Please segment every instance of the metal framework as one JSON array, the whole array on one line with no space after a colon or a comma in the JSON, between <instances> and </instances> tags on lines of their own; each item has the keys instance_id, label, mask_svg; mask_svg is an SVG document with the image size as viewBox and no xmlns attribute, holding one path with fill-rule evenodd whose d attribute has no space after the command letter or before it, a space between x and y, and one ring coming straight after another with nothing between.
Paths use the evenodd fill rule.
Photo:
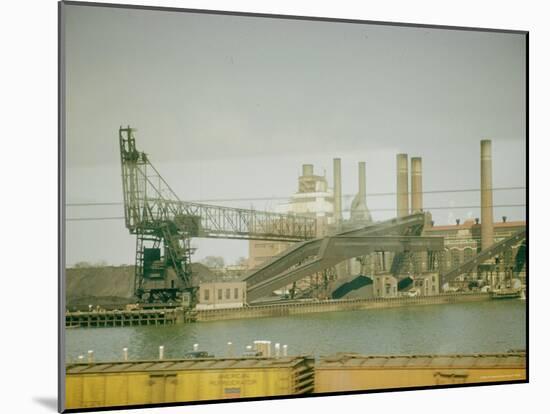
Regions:
<instances>
[{"instance_id":1,"label":"metal framework","mask_svg":"<svg viewBox=\"0 0 550 414\"><path fill-rule=\"evenodd\" d=\"M243 280L247 282L247 297L249 301L254 301L266 296L277 289L295 282L307 276L326 270L348 258L359 257L377 251L396 251L396 255L420 251L430 251L434 252L443 250L443 237L435 237L417 236L421 231L427 217L422 213L412 215L394 219L339 233L335 235L308 241L293 245L279 255L253 271Z\"/></svg>"},{"instance_id":2,"label":"metal framework","mask_svg":"<svg viewBox=\"0 0 550 414\"><path fill-rule=\"evenodd\" d=\"M189 242L191 237L223 238L228 239L252 239L294 242L316 238L316 220L312 218L296 215L289 215L187 202L180 200L176 194L152 164L146 154L137 150L134 134L135 130L129 126L119 129L119 139L122 175L125 224L129 231L137 236L136 249L136 262L135 291L138 297L150 301L178 300L183 290L192 288L190 260L192 253ZM170 279L166 273L168 268L173 268L177 277Z\"/></svg>"},{"instance_id":3,"label":"metal framework","mask_svg":"<svg viewBox=\"0 0 550 414\"><path fill-rule=\"evenodd\" d=\"M525 265L525 248L526 230L521 230L517 232L486 249L481 251L478 255L451 270L442 276L441 283L443 284L452 280L461 275L472 271L489 259L490 259L506 251L519 243L524 242L519 248L524 252L516 258L516 265L514 268L514 273L519 273Z\"/></svg>"}]
</instances>

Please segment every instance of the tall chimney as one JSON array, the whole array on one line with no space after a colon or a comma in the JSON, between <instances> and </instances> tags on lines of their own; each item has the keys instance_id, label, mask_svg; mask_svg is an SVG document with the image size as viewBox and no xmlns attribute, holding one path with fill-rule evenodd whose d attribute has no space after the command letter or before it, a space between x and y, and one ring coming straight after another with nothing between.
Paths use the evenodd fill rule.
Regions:
<instances>
[{"instance_id":1,"label":"tall chimney","mask_svg":"<svg viewBox=\"0 0 550 414\"><path fill-rule=\"evenodd\" d=\"M492 159L491 140L482 140L481 143L481 246L482 250L489 248L494 243L493 222L493 205L492 182Z\"/></svg>"},{"instance_id":2,"label":"tall chimney","mask_svg":"<svg viewBox=\"0 0 550 414\"><path fill-rule=\"evenodd\" d=\"M397 154L397 216L401 217L405 216L409 214L408 173L408 158L407 154Z\"/></svg>"},{"instance_id":3,"label":"tall chimney","mask_svg":"<svg viewBox=\"0 0 550 414\"><path fill-rule=\"evenodd\" d=\"M423 208L422 179L422 157L412 157L411 160L411 211L414 215L414 213L422 212Z\"/></svg>"},{"instance_id":4,"label":"tall chimney","mask_svg":"<svg viewBox=\"0 0 550 414\"><path fill-rule=\"evenodd\" d=\"M340 158L335 158L333 161L334 186L334 217L336 225L340 225L342 218L342 200L341 177L341 162Z\"/></svg>"},{"instance_id":5,"label":"tall chimney","mask_svg":"<svg viewBox=\"0 0 550 414\"><path fill-rule=\"evenodd\" d=\"M365 162L359 162L359 186L357 195L353 199L351 204L350 215L350 220L354 222L360 223L367 223L372 222L372 218L368 209L366 201L366 167Z\"/></svg>"},{"instance_id":6,"label":"tall chimney","mask_svg":"<svg viewBox=\"0 0 550 414\"><path fill-rule=\"evenodd\" d=\"M359 197L362 201L366 200L366 167L365 162L359 162L359 187L358 191Z\"/></svg>"}]
</instances>

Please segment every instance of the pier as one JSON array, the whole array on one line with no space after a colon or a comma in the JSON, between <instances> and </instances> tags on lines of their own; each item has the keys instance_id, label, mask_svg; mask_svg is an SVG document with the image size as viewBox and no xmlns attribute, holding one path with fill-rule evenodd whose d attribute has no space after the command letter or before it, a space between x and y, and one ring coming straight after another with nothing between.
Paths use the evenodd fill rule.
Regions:
<instances>
[{"instance_id":1,"label":"pier","mask_svg":"<svg viewBox=\"0 0 550 414\"><path fill-rule=\"evenodd\" d=\"M144 309L139 310L113 310L107 311L105 310L81 312L83 311L66 312L65 317L65 325L67 328L88 327L118 327L142 325L164 325L176 323L178 312L174 309L154 309L150 310Z\"/></svg>"}]
</instances>

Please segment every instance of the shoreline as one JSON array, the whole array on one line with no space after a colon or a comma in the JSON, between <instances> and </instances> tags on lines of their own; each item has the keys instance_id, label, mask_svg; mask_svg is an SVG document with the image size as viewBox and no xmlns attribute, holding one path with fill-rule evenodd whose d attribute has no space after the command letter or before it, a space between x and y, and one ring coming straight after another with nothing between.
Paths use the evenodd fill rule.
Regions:
<instances>
[{"instance_id":1,"label":"shoreline","mask_svg":"<svg viewBox=\"0 0 550 414\"><path fill-rule=\"evenodd\" d=\"M317 313L390 308L412 306L473 302L492 300L491 293L474 292L476 293L457 293L428 296L387 298L361 299L327 300L295 303L256 305L240 308L200 310L196 311L196 322L203 322L238 319L252 319Z\"/></svg>"},{"instance_id":2,"label":"shoreline","mask_svg":"<svg viewBox=\"0 0 550 414\"><path fill-rule=\"evenodd\" d=\"M201 323L214 321L269 318L318 313L404 307L487 301L493 300L491 293L473 292L467 293L455 293L430 296L383 298L325 300L276 304L254 305L238 308L198 310L192 310L179 308L128 310L119 310L83 312L65 312L66 329L85 328L118 327L149 325L166 325L186 323Z\"/></svg>"}]
</instances>

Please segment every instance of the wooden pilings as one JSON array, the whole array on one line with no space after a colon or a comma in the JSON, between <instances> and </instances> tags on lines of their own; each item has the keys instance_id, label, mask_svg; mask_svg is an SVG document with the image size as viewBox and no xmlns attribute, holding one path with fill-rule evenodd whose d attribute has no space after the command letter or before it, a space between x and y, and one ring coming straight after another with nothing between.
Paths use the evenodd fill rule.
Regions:
<instances>
[{"instance_id":1,"label":"wooden pilings","mask_svg":"<svg viewBox=\"0 0 550 414\"><path fill-rule=\"evenodd\" d=\"M66 312L65 320L67 328L82 327L118 327L142 325L164 325L176 323L177 315L177 311L173 309L165 310L137 310L127 311L123 310L107 311L78 312Z\"/></svg>"}]
</instances>

